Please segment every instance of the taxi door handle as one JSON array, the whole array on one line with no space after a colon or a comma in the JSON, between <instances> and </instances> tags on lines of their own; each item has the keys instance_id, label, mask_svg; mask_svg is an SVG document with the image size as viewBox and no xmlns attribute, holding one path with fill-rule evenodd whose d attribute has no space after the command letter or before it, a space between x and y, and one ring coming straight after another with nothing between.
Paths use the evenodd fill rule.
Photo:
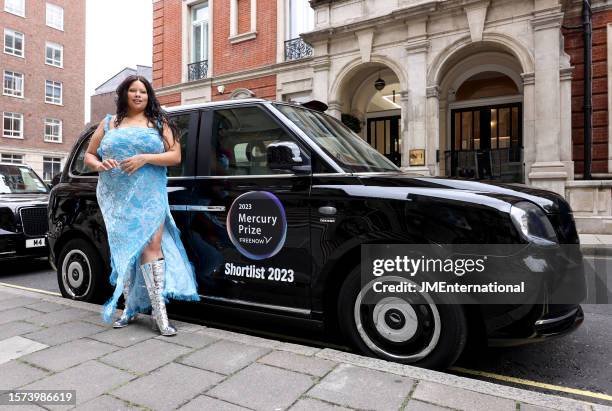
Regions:
<instances>
[{"instance_id":1,"label":"taxi door handle","mask_svg":"<svg viewBox=\"0 0 612 411\"><path fill-rule=\"evenodd\" d=\"M170 205L170 210L177 211L196 211L217 212L221 212L225 211L226 207L224 206L211 206L191 205Z\"/></svg>"},{"instance_id":2,"label":"taxi door handle","mask_svg":"<svg viewBox=\"0 0 612 411\"><path fill-rule=\"evenodd\" d=\"M216 212L222 212L226 210L226 206L206 206L195 205L191 206L187 206L187 210L190 211L197 211Z\"/></svg>"},{"instance_id":3,"label":"taxi door handle","mask_svg":"<svg viewBox=\"0 0 612 411\"><path fill-rule=\"evenodd\" d=\"M335 215L337 211L337 210L335 207L331 206L323 206L318 208L318 210L320 214L327 215Z\"/></svg>"}]
</instances>

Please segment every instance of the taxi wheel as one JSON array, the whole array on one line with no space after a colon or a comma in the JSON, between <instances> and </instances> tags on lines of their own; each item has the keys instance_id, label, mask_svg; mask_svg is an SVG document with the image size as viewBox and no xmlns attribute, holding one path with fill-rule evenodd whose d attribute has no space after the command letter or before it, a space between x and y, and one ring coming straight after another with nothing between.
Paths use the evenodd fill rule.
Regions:
<instances>
[{"instance_id":1,"label":"taxi wheel","mask_svg":"<svg viewBox=\"0 0 612 411\"><path fill-rule=\"evenodd\" d=\"M463 308L449 300L437 305L429 294L420 294L417 298L388 295L377 295L371 292L371 285L365 285L362 289L360 269L358 265L348 276L341 287L337 307L339 326L344 336L357 350L366 355L396 362L434 369L443 369L452 365L462 353L467 341L467 322Z\"/></svg>"},{"instance_id":2,"label":"taxi wheel","mask_svg":"<svg viewBox=\"0 0 612 411\"><path fill-rule=\"evenodd\" d=\"M73 239L66 243L61 251L57 266L57 276L59 288L63 297L88 302L100 302L107 291L104 281L104 265L102 260L98 253L92 245L85 240L77 239Z\"/></svg>"}]
</instances>

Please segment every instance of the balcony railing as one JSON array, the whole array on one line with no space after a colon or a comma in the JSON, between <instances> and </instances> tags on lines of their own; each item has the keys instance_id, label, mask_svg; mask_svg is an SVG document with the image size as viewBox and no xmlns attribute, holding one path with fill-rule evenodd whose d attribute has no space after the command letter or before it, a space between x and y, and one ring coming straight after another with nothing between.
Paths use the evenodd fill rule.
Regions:
<instances>
[{"instance_id":1,"label":"balcony railing","mask_svg":"<svg viewBox=\"0 0 612 411\"><path fill-rule=\"evenodd\" d=\"M296 60L305 58L313 56L313 51L312 47L301 38L296 38L289 40L285 41L285 61Z\"/></svg>"},{"instance_id":2,"label":"balcony railing","mask_svg":"<svg viewBox=\"0 0 612 411\"><path fill-rule=\"evenodd\" d=\"M208 60L204 60L198 62L192 63L188 65L188 80L191 81L202 79L207 77L208 65Z\"/></svg>"}]
</instances>

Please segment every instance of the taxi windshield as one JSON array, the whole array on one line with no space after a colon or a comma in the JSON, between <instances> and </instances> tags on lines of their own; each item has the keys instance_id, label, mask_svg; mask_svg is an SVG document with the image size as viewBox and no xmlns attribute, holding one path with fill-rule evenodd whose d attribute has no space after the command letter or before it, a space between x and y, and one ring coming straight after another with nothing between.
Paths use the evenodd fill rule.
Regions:
<instances>
[{"instance_id":1,"label":"taxi windshield","mask_svg":"<svg viewBox=\"0 0 612 411\"><path fill-rule=\"evenodd\" d=\"M20 194L43 193L47 193L48 189L45 183L28 167L16 165L8 165L0 164L0 194Z\"/></svg>"},{"instance_id":2,"label":"taxi windshield","mask_svg":"<svg viewBox=\"0 0 612 411\"><path fill-rule=\"evenodd\" d=\"M384 156L373 148L369 144L334 117L311 110L284 104L275 104L275 107L279 110L311 138L347 172L353 173L362 172L400 172L399 168Z\"/></svg>"}]
</instances>

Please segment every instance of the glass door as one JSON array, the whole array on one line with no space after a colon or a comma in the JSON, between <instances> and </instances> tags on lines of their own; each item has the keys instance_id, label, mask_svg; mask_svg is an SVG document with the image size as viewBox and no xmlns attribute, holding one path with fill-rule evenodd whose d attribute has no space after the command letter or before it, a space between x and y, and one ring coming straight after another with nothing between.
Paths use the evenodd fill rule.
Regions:
<instances>
[{"instance_id":1,"label":"glass door","mask_svg":"<svg viewBox=\"0 0 612 411\"><path fill-rule=\"evenodd\" d=\"M400 124L400 116L391 116L389 117L385 117L368 119L367 124L367 142L378 151L399 167L401 164L401 157L400 153L401 149L401 140L399 136Z\"/></svg>"},{"instance_id":2,"label":"glass door","mask_svg":"<svg viewBox=\"0 0 612 411\"><path fill-rule=\"evenodd\" d=\"M511 104L457 109L451 111L451 150L445 153L447 175L470 178L499 180L510 182L523 182L522 151L522 106L520 102Z\"/></svg>"}]
</instances>

